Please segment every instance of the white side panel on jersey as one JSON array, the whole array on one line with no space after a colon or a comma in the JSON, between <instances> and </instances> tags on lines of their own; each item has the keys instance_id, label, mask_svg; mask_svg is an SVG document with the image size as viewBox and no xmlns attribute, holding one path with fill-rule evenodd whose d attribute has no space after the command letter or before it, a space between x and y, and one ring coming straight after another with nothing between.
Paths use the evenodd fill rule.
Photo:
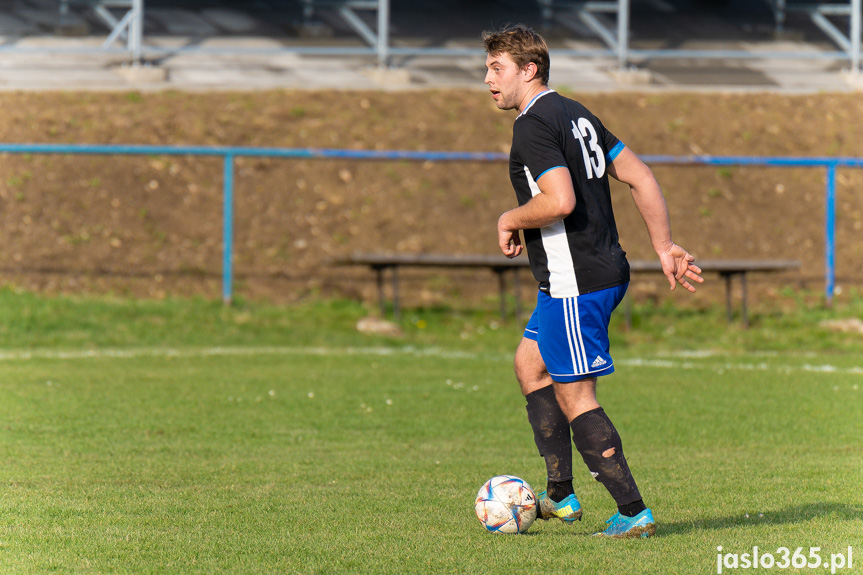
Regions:
<instances>
[{"instance_id":1,"label":"white side panel on jersey","mask_svg":"<svg viewBox=\"0 0 863 575\"><path fill-rule=\"evenodd\" d=\"M550 291L549 295L555 298L572 297L580 295L575 275L573 261L570 251L563 219L548 226L540 228L542 240L548 263ZM541 192L528 167L524 165L524 169L532 196L534 197Z\"/></svg>"}]
</instances>

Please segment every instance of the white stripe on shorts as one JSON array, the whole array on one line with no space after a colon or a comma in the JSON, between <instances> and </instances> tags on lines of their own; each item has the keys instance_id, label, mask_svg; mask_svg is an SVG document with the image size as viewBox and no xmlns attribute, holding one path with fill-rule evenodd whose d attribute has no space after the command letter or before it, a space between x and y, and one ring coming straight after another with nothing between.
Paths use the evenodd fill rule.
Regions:
<instances>
[{"instance_id":1,"label":"white stripe on shorts","mask_svg":"<svg viewBox=\"0 0 863 575\"><path fill-rule=\"evenodd\" d=\"M571 300L576 321L574 336L576 338L576 342L579 349L579 354L581 358L582 366L580 373L590 373L589 361L587 357L580 323L580 316L576 297L571 298Z\"/></svg>"},{"instance_id":2,"label":"white stripe on shorts","mask_svg":"<svg viewBox=\"0 0 863 575\"><path fill-rule=\"evenodd\" d=\"M579 375L589 372L583 340L580 328L580 320L576 298L565 298L563 303L567 337L570 350L574 374Z\"/></svg>"},{"instance_id":3,"label":"white stripe on shorts","mask_svg":"<svg viewBox=\"0 0 863 575\"><path fill-rule=\"evenodd\" d=\"M571 327L568 300L570 298L564 298L563 306L565 325L565 330L569 347L573 368L573 372L577 372L576 366L576 357L571 334Z\"/></svg>"}]
</instances>

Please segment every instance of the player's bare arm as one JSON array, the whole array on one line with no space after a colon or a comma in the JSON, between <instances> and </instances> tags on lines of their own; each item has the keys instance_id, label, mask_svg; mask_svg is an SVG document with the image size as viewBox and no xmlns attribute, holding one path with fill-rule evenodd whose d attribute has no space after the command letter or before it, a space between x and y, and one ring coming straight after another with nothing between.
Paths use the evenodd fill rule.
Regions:
<instances>
[{"instance_id":1,"label":"player's bare arm","mask_svg":"<svg viewBox=\"0 0 863 575\"><path fill-rule=\"evenodd\" d=\"M576 201L571 177L567 168L560 167L551 170L542 175L537 183L540 192L524 205L505 212L500 217L498 223L499 244L502 251L509 259L519 255L523 249L518 234L519 230L539 228L549 225L563 219L574 210Z\"/></svg>"},{"instance_id":2,"label":"player's bare arm","mask_svg":"<svg viewBox=\"0 0 863 575\"><path fill-rule=\"evenodd\" d=\"M695 292L696 288L688 280L702 284L703 278L699 275L703 271L694 264L694 257L681 247L673 243L667 206L659 185L652 172L629 148L624 148L608 169L609 175L630 186L633 199L646 225L653 248L659 257L663 272L669 280L670 287L673 291L678 283L690 292Z\"/></svg>"}]
</instances>

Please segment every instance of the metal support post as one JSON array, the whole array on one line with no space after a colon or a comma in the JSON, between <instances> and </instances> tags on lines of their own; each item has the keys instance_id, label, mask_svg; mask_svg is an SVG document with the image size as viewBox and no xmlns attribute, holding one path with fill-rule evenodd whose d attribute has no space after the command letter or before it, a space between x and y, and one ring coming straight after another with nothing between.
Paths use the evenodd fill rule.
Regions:
<instances>
[{"instance_id":1,"label":"metal support post","mask_svg":"<svg viewBox=\"0 0 863 575\"><path fill-rule=\"evenodd\" d=\"M144 12L144 0L132 0L132 8L117 22L104 6L100 13L105 21L110 24L114 23L113 29L102 45L102 49L107 49L119 38L126 37L127 48L132 57L132 63L138 67L142 61L143 28Z\"/></svg>"},{"instance_id":2,"label":"metal support post","mask_svg":"<svg viewBox=\"0 0 863 575\"><path fill-rule=\"evenodd\" d=\"M863 2L860 0L851 0L851 21L850 38L851 44L850 48L851 54L851 73L860 73L861 59L861 18L863 18Z\"/></svg>"},{"instance_id":3,"label":"metal support post","mask_svg":"<svg viewBox=\"0 0 863 575\"><path fill-rule=\"evenodd\" d=\"M841 15L843 14L851 16L847 9L842 12L835 12L831 11L826 8L814 9L809 13L811 21L829 38L842 50L850 56L852 49L850 37L848 37L827 18L828 15Z\"/></svg>"},{"instance_id":4,"label":"metal support post","mask_svg":"<svg viewBox=\"0 0 863 575\"><path fill-rule=\"evenodd\" d=\"M777 0L775 7L775 31L778 36L784 32L784 26L786 18L786 0Z\"/></svg>"},{"instance_id":5,"label":"metal support post","mask_svg":"<svg viewBox=\"0 0 863 575\"><path fill-rule=\"evenodd\" d=\"M130 31L128 39L128 48L132 55L134 65L139 66L142 61L143 22L144 20L144 0L133 0L132 10L134 14L130 26Z\"/></svg>"},{"instance_id":6,"label":"metal support post","mask_svg":"<svg viewBox=\"0 0 863 575\"><path fill-rule=\"evenodd\" d=\"M825 248L826 284L825 289L826 303L827 307L832 307L835 288L835 206L836 194L835 190L836 172L836 165L832 164L827 167L826 184L825 219Z\"/></svg>"},{"instance_id":7,"label":"metal support post","mask_svg":"<svg viewBox=\"0 0 863 575\"><path fill-rule=\"evenodd\" d=\"M60 0L59 9L59 24L61 28L66 25L68 20L69 10L68 4L68 0Z\"/></svg>"},{"instance_id":8,"label":"metal support post","mask_svg":"<svg viewBox=\"0 0 863 575\"><path fill-rule=\"evenodd\" d=\"M233 274L232 263L233 229L233 181L234 171L233 167L234 159L233 154L226 154L224 158L223 179L223 301L226 305L232 302L232 280Z\"/></svg>"},{"instance_id":9,"label":"metal support post","mask_svg":"<svg viewBox=\"0 0 863 575\"><path fill-rule=\"evenodd\" d=\"M378 11L377 18L378 22L377 31L377 42L376 49L378 60L378 68L386 68L389 63L389 31L390 9L390 4L389 0L378 0Z\"/></svg>"},{"instance_id":10,"label":"metal support post","mask_svg":"<svg viewBox=\"0 0 863 575\"><path fill-rule=\"evenodd\" d=\"M619 0L617 24L617 57L619 69L625 69L628 62L628 42L629 20L630 11L629 6L629 0Z\"/></svg>"},{"instance_id":11,"label":"metal support post","mask_svg":"<svg viewBox=\"0 0 863 575\"><path fill-rule=\"evenodd\" d=\"M552 5L553 0L538 0L541 10L543 25L547 27L551 24L553 16L553 12Z\"/></svg>"},{"instance_id":12,"label":"metal support post","mask_svg":"<svg viewBox=\"0 0 863 575\"><path fill-rule=\"evenodd\" d=\"M630 0L617 0L615 1L592 1L577 4L577 16L609 49L617 57L619 68L625 68L628 62L628 42L630 7ZM617 32L611 30L593 14L599 12L617 15ZM561 13L554 16L554 21L575 30L576 26L567 14Z\"/></svg>"}]
</instances>

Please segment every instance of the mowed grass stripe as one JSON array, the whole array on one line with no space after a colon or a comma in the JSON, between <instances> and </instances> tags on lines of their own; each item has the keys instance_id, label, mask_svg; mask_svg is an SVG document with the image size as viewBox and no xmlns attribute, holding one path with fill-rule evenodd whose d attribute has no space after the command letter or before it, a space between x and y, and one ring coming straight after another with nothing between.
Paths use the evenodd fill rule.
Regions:
<instances>
[{"instance_id":1,"label":"mowed grass stripe","mask_svg":"<svg viewBox=\"0 0 863 575\"><path fill-rule=\"evenodd\" d=\"M168 357L181 358L230 356L299 355L325 356L354 355L379 356L400 355L428 356L454 358L473 359L478 357L477 353L437 348L397 347L335 347L307 346L295 347L285 346L247 347L240 347L176 348L149 347L141 348L117 348L70 350L54 349L0 350L0 361L7 361L37 359L74 359L115 358Z\"/></svg>"},{"instance_id":2,"label":"mowed grass stripe","mask_svg":"<svg viewBox=\"0 0 863 575\"><path fill-rule=\"evenodd\" d=\"M398 346L376 347L272 346L255 347L237 346L221 346L205 348L154 347L150 348L116 348L73 350L43 349L11 350L0 350L0 361L21 361L35 359L67 360L104 358L131 359L146 357L171 358L194 358L240 356L295 356L299 355L318 356L380 356L403 355L419 357L438 357L452 359L473 360L480 359L509 361L510 354L474 352L434 347ZM811 360L817 357L815 353L799 354L729 354L729 357L751 357L760 361L722 361L722 356L710 349L701 354L694 352L685 355L686 359L669 358L663 354L652 357L629 357L626 351L614 354L623 358L615 360L616 365L631 368L646 368L691 370L710 369L722 372L726 370L747 371L778 371L789 375L795 372L828 373L852 375L863 375L863 365L838 366L834 363L812 364ZM798 364L788 362L804 361Z\"/></svg>"}]
</instances>

